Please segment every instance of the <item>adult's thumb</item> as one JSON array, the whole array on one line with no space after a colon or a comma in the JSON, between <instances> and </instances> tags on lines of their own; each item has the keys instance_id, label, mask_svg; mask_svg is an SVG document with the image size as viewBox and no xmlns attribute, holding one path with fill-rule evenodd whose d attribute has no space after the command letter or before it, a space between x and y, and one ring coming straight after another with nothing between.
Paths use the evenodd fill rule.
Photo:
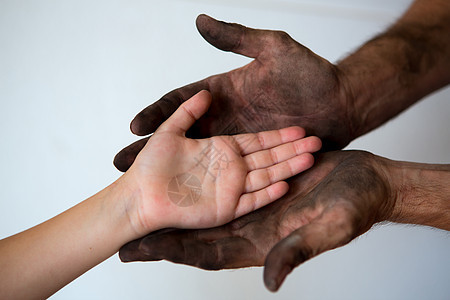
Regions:
<instances>
[{"instance_id":1,"label":"adult's thumb","mask_svg":"<svg viewBox=\"0 0 450 300\"><path fill-rule=\"evenodd\" d=\"M197 17L196 22L197 29L204 39L217 48L225 51L229 51L250 57L255 58L263 51L266 42L264 37L272 31L254 29L238 24L219 21L206 15L202 14Z\"/></svg>"}]
</instances>

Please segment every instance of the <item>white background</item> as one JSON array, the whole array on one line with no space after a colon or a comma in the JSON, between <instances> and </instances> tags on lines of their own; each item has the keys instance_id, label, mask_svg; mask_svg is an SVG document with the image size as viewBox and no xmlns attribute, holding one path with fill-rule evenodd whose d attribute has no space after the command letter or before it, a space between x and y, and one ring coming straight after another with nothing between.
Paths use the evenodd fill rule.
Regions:
<instances>
[{"instance_id":1,"label":"white background","mask_svg":"<svg viewBox=\"0 0 450 300\"><path fill-rule=\"evenodd\" d=\"M334 62L389 25L409 4L410 0L341 0L291 1L261 0L221 1L217 0L165 1L26 1L0 0L0 167L0 239L40 223L85 199L115 180L121 174L111 165L114 154L136 138L129 132L129 122L138 111L176 87L238 67L248 62L247 58L217 50L202 40L195 27L195 17L202 12L220 19L244 24L251 27L283 30L320 55ZM273 294L264 289L261 268L230 271L209 272L165 262L121 264L117 255L90 271L57 293L53 299L371 299L447 299L450 295L450 238L447 232L429 228L399 225L379 226L345 247L323 254L299 267L289 276L280 292ZM362 149L394 159L424 162L450 163L450 89L446 88L428 97L383 127L353 142L349 148Z\"/></svg>"}]
</instances>

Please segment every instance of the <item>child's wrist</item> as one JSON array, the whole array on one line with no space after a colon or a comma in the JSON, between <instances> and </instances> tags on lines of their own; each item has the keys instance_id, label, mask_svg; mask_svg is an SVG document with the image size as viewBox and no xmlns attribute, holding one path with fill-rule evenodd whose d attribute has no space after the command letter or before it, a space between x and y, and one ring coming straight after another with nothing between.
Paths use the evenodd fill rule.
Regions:
<instances>
[{"instance_id":1,"label":"child's wrist","mask_svg":"<svg viewBox=\"0 0 450 300\"><path fill-rule=\"evenodd\" d=\"M160 229L158 214L154 214L153 217L148 215L148 212L156 212L155 202L150 195L144 195L141 187L141 183L132 170L130 169L116 181L118 187L122 196L119 200L123 208L123 217L127 219L128 226L131 233L130 240L136 239L153 231Z\"/></svg>"}]
</instances>

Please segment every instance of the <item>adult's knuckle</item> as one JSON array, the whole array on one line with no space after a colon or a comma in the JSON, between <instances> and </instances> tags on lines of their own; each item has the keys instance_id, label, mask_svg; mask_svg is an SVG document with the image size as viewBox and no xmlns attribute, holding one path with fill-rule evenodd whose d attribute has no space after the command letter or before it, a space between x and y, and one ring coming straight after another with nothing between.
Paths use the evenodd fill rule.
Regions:
<instances>
[{"instance_id":1,"label":"adult's knuckle","mask_svg":"<svg viewBox=\"0 0 450 300\"><path fill-rule=\"evenodd\" d=\"M274 31L274 41L279 44L282 45L286 45L290 44L290 43L292 39L289 34L284 31Z\"/></svg>"}]
</instances>

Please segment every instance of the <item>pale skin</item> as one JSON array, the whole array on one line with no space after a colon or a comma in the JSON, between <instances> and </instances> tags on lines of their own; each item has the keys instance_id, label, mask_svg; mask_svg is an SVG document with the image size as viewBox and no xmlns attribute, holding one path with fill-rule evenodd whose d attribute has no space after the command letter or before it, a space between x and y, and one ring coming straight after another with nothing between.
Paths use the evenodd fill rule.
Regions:
<instances>
[{"instance_id":1,"label":"pale skin","mask_svg":"<svg viewBox=\"0 0 450 300\"><path fill-rule=\"evenodd\" d=\"M153 231L168 227L189 228L205 228L219 226L263 206L283 196L288 190L288 185L284 180L311 167L314 161L311 153L320 150L321 142L317 137L305 137L305 132L300 126L253 134L217 137L211 139L195 140L184 137L187 129L208 110L211 100L210 93L202 91L187 101L165 122L161 125L139 155L131 168L115 182L98 193L57 216L30 229L0 241L0 299L42 299L48 297L71 281L117 252L122 245ZM189 173L199 178L201 191L195 202L185 206L180 206L170 198L168 187L170 181L181 173ZM230 160L218 174L216 163L206 159L206 169L212 172L206 174L195 159L203 150L212 145Z\"/></svg>"},{"instance_id":2,"label":"pale skin","mask_svg":"<svg viewBox=\"0 0 450 300\"><path fill-rule=\"evenodd\" d=\"M215 75L174 90L140 112L131 123L131 132L143 136L148 135L184 101L200 89L208 89L213 95L212 109L189 130L190 136L203 137L221 134L231 134L296 125L305 128L307 133L319 136L324 144L324 150L340 150L351 141L385 123L427 95L450 83L450 2L446 0L416 0L405 13L389 28L337 63L331 63L295 41L286 32L254 29L237 24L221 22L204 15L197 17L197 27L201 35L216 48L255 58L249 64L223 74ZM367 230L376 222L389 221L432 226L446 230L450 230L449 183L449 166L395 162L363 152L340 151L323 154L311 170L290 180L291 191L275 203L218 228L196 231L176 231L169 233L152 235L129 244L119 252L124 261L165 259L209 269L265 266L265 284L271 291L277 290L288 273L298 264L323 252L344 245ZM126 171L148 138L144 138L129 146L116 155L115 164L119 170ZM316 202L334 203L336 195L342 195L340 200L347 209L332 205L316 208ZM349 182L356 182L362 178L379 187L368 192L365 186L355 184L349 186ZM341 221L341 231L329 238L328 230ZM161 245L171 245L170 250L159 252ZM339 174L344 174L353 180L345 181ZM305 226L310 223L319 224L324 226ZM252 107L243 114L243 108ZM369 168L358 168L365 164Z\"/></svg>"}]
</instances>

